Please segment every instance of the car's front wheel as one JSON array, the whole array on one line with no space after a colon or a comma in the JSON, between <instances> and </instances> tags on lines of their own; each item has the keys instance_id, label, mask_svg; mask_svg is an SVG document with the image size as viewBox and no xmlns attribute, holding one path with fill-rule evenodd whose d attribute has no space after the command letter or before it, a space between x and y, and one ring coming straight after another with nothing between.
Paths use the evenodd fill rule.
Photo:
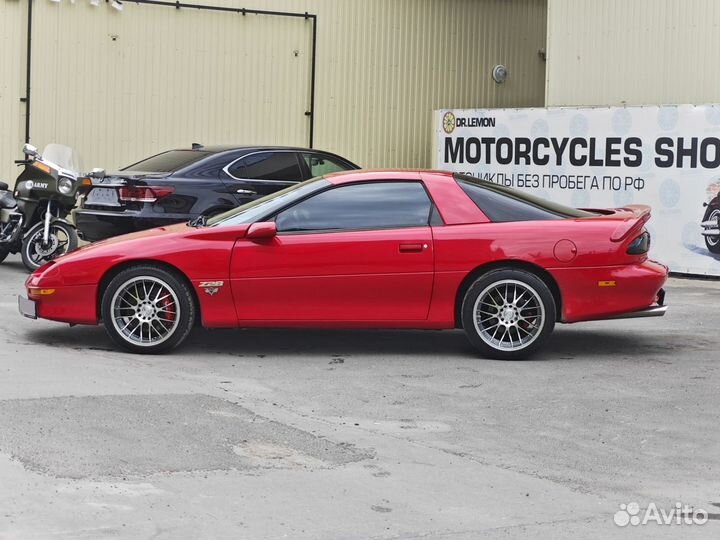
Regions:
<instances>
[{"instance_id":1,"label":"car's front wheel","mask_svg":"<svg viewBox=\"0 0 720 540\"><path fill-rule=\"evenodd\" d=\"M139 265L122 270L109 283L103 294L101 309L103 322L107 332L116 343L130 352L146 354L153 354L167 351L181 344L187 337L192 329L195 319L195 301L190 287L184 280L162 267L149 265Z\"/></svg>"},{"instance_id":2,"label":"car's front wheel","mask_svg":"<svg viewBox=\"0 0 720 540\"><path fill-rule=\"evenodd\" d=\"M543 280L531 273L523 270L507 268L491 271L479 277L467 290L462 306L462 319L463 327L471 343L486 357L507 360L515 360L524 359L534 353L553 330L556 317L556 306L551 292Z\"/></svg>"}]
</instances>

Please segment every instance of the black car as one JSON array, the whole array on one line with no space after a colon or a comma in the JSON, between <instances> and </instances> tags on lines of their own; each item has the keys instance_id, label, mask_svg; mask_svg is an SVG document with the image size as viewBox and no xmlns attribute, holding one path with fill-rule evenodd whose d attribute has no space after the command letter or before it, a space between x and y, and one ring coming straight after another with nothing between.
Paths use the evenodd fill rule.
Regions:
<instances>
[{"instance_id":1,"label":"black car","mask_svg":"<svg viewBox=\"0 0 720 540\"><path fill-rule=\"evenodd\" d=\"M316 176L338 171L359 169L355 164L337 155L310 149L282 147L251 147L221 146L205 147L195 143L192 148L171 150L153 156L93 181L93 186L73 214L81 239L95 241L127 233L189 220L202 215L210 216Z\"/></svg>"}]
</instances>

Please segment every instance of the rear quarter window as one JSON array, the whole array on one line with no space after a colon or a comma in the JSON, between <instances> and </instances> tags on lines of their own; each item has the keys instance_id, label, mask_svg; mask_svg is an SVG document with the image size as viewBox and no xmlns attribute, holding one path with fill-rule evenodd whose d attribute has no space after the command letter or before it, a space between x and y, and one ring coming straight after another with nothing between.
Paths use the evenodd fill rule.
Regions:
<instances>
[{"instance_id":1,"label":"rear quarter window","mask_svg":"<svg viewBox=\"0 0 720 540\"><path fill-rule=\"evenodd\" d=\"M533 221L589 217L596 215L589 212L561 205L526 193L472 177L457 174L456 179L459 186L487 217L491 222Z\"/></svg>"}]
</instances>

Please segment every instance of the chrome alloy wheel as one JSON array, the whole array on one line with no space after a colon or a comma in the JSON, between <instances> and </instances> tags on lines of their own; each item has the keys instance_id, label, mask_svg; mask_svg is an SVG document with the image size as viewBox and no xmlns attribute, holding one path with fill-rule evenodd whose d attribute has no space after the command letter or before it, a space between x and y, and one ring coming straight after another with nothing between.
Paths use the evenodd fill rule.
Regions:
<instances>
[{"instance_id":1,"label":"chrome alloy wheel","mask_svg":"<svg viewBox=\"0 0 720 540\"><path fill-rule=\"evenodd\" d=\"M112 323L116 331L127 341L137 346L146 347L158 345L171 337L178 326L180 317L178 299L175 293L167 283L159 278L148 276L138 276L130 279L121 285L111 299Z\"/></svg>"},{"instance_id":2,"label":"chrome alloy wheel","mask_svg":"<svg viewBox=\"0 0 720 540\"><path fill-rule=\"evenodd\" d=\"M535 341L540 335L545 322L545 309L538 292L526 283L516 280L501 280L493 283L484 289L478 296L473 308L475 329L482 340L490 346L498 350L507 351L515 351L523 349Z\"/></svg>"}]
</instances>

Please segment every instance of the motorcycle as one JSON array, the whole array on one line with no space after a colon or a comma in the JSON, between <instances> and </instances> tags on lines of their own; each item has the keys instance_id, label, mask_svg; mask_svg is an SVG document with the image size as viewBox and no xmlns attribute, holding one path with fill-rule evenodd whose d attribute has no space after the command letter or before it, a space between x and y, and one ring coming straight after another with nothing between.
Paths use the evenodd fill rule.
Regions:
<instances>
[{"instance_id":1,"label":"motorcycle","mask_svg":"<svg viewBox=\"0 0 720 540\"><path fill-rule=\"evenodd\" d=\"M0 181L0 263L11 253L21 252L22 260L28 270L33 271L49 261L77 248L78 238L75 226L66 220L80 195L88 191L93 182L90 177L80 175L77 156L71 148L58 144L48 144L41 155L33 145L25 144L22 150L27 159L15 162L26 166L16 181L14 192L10 192L6 183Z\"/></svg>"},{"instance_id":2,"label":"motorcycle","mask_svg":"<svg viewBox=\"0 0 720 540\"><path fill-rule=\"evenodd\" d=\"M701 225L703 229L702 231L707 249L714 254L720 254L720 194L718 194L708 203L704 205L706 208Z\"/></svg>"}]
</instances>

